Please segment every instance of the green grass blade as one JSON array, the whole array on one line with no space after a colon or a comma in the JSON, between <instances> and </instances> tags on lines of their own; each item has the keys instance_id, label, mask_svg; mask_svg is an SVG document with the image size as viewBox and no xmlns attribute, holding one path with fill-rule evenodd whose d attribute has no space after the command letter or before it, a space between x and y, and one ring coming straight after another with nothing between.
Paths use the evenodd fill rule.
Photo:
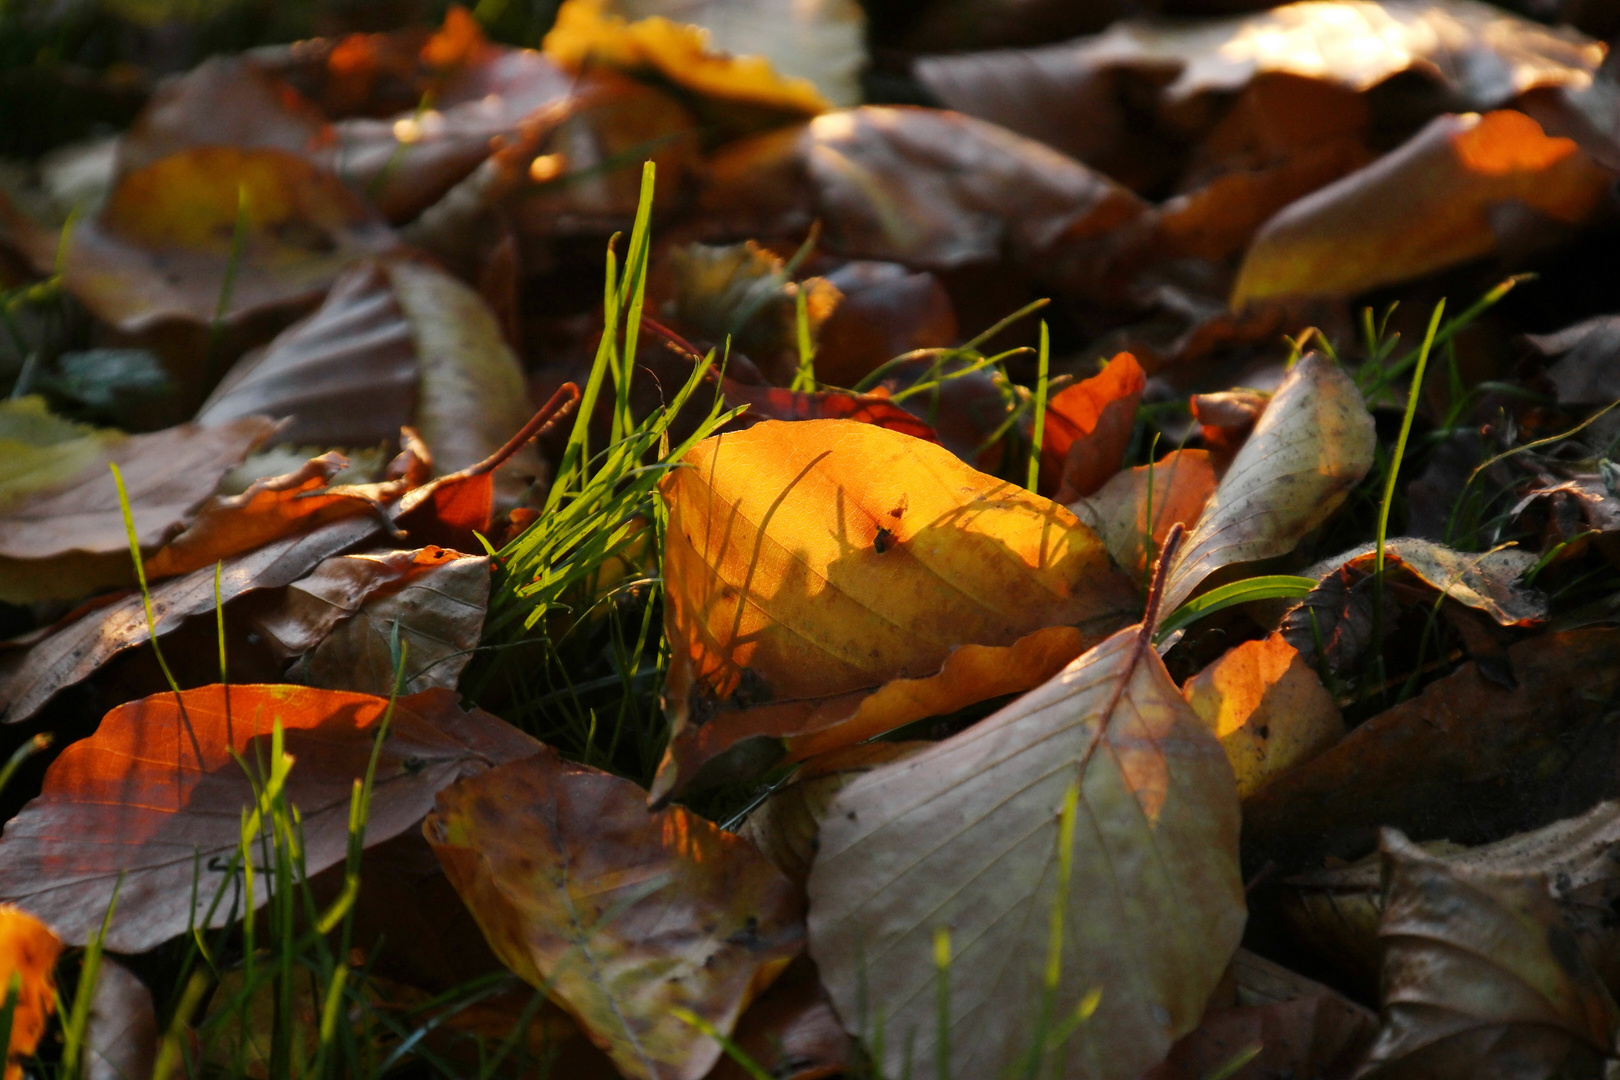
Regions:
<instances>
[{"instance_id":1,"label":"green grass blade","mask_svg":"<svg viewBox=\"0 0 1620 1080\"><path fill-rule=\"evenodd\" d=\"M1210 614L1231 606L1267 599L1295 599L1304 597L1319 583L1313 578L1289 575L1270 575L1246 579L1217 588L1185 602L1163 621L1155 636L1155 643L1161 643L1173 633Z\"/></svg>"}]
</instances>

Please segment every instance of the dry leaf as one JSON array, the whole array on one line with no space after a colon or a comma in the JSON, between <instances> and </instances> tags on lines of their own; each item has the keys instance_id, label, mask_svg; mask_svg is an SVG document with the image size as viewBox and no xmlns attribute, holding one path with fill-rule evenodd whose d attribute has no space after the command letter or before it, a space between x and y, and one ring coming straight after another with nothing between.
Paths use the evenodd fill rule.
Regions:
<instances>
[{"instance_id":1,"label":"dry leaf","mask_svg":"<svg viewBox=\"0 0 1620 1080\"><path fill-rule=\"evenodd\" d=\"M1532 345L1544 355L1559 357L1546 373L1557 389L1557 399L1560 404L1582 404L1605 405L1620 397L1620 362L1620 315L1605 315L1590 319L1551 334L1527 336Z\"/></svg>"},{"instance_id":2,"label":"dry leaf","mask_svg":"<svg viewBox=\"0 0 1620 1080\"><path fill-rule=\"evenodd\" d=\"M274 423L264 417L246 417L216 428L187 425L132 437L115 431L90 429L51 417L40 397L0 403L0 599L14 603L48 599L74 600L99 588L134 582L128 537L110 464L117 464L122 472L139 545L149 553L180 531L227 473L274 430Z\"/></svg>"},{"instance_id":3,"label":"dry leaf","mask_svg":"<svg viewBox=\"0 0 1620 1080\"><path fill-rule=\"evenodd\" d=\"M197 925L222 926L241 916L240 881L229 872L240 843L241 812L257 798L241 763L267 759L271 729L279 721L294 765L286 783L287 801L300 809L305 866L311 875L345 858L351 787L365 775L381 716L391 714L389 737L380 750L366 840L378 844L415 825L430 808L434 792L457 779L534 752L535 742L488 712L461 710L452 691L433 690L390 702L385 698L292 686L214 686L148 697L110 710L93 736L68 746L47 770L43 792L10 821L0 843L0 896L50 920L69 942L82 943L98 931L121 874L123 883L105 945L116 952L141 953ZM221 888L228 894L208 921L208 909Z\"/></svg>"},{"instance_id":4,"label":"dry leaf","mask_svg":"<svg viewBox=\"0 0 1620 1080\"><path fill-rule=\"evenodd\" d=\"M726 1034L751 999L768 986L802 947L802 901L787 880L748 844L679 806L648 815L635 783L562 760L547 747L535 755L443 790L423 831L501 960L568 1010L625 1075L643 1080L699 1080L721 1056L718 1044L669 1013L674 1006L688 1008Z\"/></svg>"},{"instance_id":5,"label":"dry leaf","mask_svg":"<svg viewBox=\"0 0 1620 1080\"><path fill-rule=\"evenodd\" d=\"M795 772L792 782L775 792L749 814L740 830L773 865L798 884L806 880L818 846L819 826L834 796L856 778L881 764L899 759L932 744L923 741L879 742L865 743L817 756Z\"/></svg>"},{"instance_id":6,"label":"dry leaf","mask_svg":"<svg viewBox=\"0 0 1620 1080\"><path fill-rule=\"evenodd\" d=\"M819 1080L844 1075L857 1058L855 1048L838 1019L812 961L801 954L739 1019L732 1041L775 1080ZM709 1075L708 1080L749 1080L749 1074L727 1054Z\"/></svg>"},{"instance_id":7,"label":"dry leaf","mask_svg":"<svg viewBox=\"0 0 1620 1080\"><path fill-rule=\"evenodd\" d=\"M414 336L385 273L369 261L349 271L333 286L320 308L281 333L264 349L248 354L234 365L197 414L196 422L209 427L252 414L286 419L277 438L297 446L358 447L391 443L402 426L411 425L416 411L418 371Z\"/></svg>"},{"instance_id":8,"label":"dry leaf","mask_svg":"<svg viewBox=\"0 0 1620 1080\"><path fill-rule=\"evenodd\" d=\"M545 54L573 71L597 62L628 70L649 69L678 85L708 97L807 114L857 104L862 95L858 76L865 63L863 9L853 0L695 0L564 0L542 45Z\"/></svg>"},{"instance_id":9,"label":"dry leaf","mask_svg":"<svg viewBox=\"0 0 1620 1080\"><path fill-rule=\"evenodd\" d=\"M935 274L913 271L896 263L852 260L824 276L844 297L822 325L815 357L815 373L820 384L841 387L853 386L880 365L901 354L915 350L946 347L961 340L956 313L949 295Z\"/></svg>"},{"instance_id":10,"label":"dry leaf","mask_svg":"<svg viewBox=\"0 0 1620 1080\"><path fill-rule=\"evenodd\" d=\"M1374 423L1353 380L1334 362L1314 352L1301 359L1291 370L1218 486L1176 557L1166 584L1164 610L1171 613L1212 573L1229 566L1285 554L1312 529L1329 518L1372 465L1375 445Z\"/></svg>"},{"instance_id":11,"label":"dry leaf","mask_svg":"<svg viewBox=\"0 0 1620 1080\"><path fill-rule=\"evenodd\" d=\"M725 377L720 384L728 405L745 404L749 407L738 419L738 427L746 427L767 420L798 421L820 419L840 419L872 424L925 441L939 443L939 437L929 425L893 400L883 387L874 393L862 394L833 390L807 392L744 384Z\"/></svg>"},{"instance_id":12,"label":"dry leaf","mask_svg":"<svg viewBox=\"0 0 1620 1080\"><path fill-rule=\"evenodd\" d=\"M1465 108L1496 108L1536 86L1588 87L1605 54L1604 45L1570 29L1550 28L1475 0L1307 0L1248 15L1190 21L1119 21L1097 36L1039 48L923 58L915 74L945 105L1045 141L1101 168L1146 148L1130 148L1132 118L1121 106L1120 75L1137 73L1165 112L1204 92L1236 92L1267 72L1323 81L1362 92L1399 73L1414 70L1440 82Z\"/></svg>"},{"instance_id":13,"label":"dry leaf","mask_svg":"<svg viewBox=\"0 0 1620 1080\"><path fill-rule=\"evenodd\" d=\"M1207 450L1180 450L1171 452L1152 465L1140 466L1118 473L1094 495L1069 504L1071 511L1101 537L1115 561L1143 581L1171 529L1178 523L1190 531L1198 521L1216 486L1216 474Z\"/></svg>"},{"instance_id":14,"label":"dry leaf","mask_svg":"<svg viewBox=\"0 0 1620 1080\"><path fill-rule=\"evenodd\" d=\"M1430 856L1393 828L1382 834L1386 903L1380 933L1383 945L1383 1026L1357 1078L1469 1078L1487 1075L1514 1077L1596 1074L1601 1060L1613 1054L1620 1010L1584 960L1549 891L1544 874L1483 870Z\"/></svg>"},{"instance_id":15,"label":"dry leaf","mask_svg":"<svg viewBox=\"0 0 1620 1080\"><path fill-rule=\"evenodd\" d=\"M1060 391L1047 404L1042 442L1040 489L1055 492L1054 501L1067 504L1095 493L1119 471L1129 444L1146 378L1141 367L1130 353L1118 353L1098 374Z\"/></svg>"},{"instance_id":16,"label":"dry leaf","mask_svg":"<svg viewBox=\"0 0 1620 1080\"><path fill-rule=\"evenodd\" d=\"M1306 858L1358 857L1371 849L1378 825L1391 825L1423 839L1442 837L1465 843L1483 842L1534 825L1579 808L1578 800L1613 789L1606 754L1585 740L1608 738L1601 709L1593 707L1620 687L1620 633L1604 627L1541 635L1512 645L1507 653L1519 687L1510 690L1484 677L1472 663L1352 730L1346 738L1245 800L1245 840L1287 869Z\"/></svg>"},{"instance_id":17,"label":"dry leaf","mask_svg":"<svg viewBox=\"0 0 1620 1080\"><path fill-rule=\"evenodd\" d=\"M1494 208L1510 202L1529 207L1557 221L1578 225L1597 209L1612 178L1569 139L1547 137L1536 122L1522 113L1506 110L1485 114L1448 115L1437 118L1409 141L1372 164L1286 207L1260 229L1245 257L1231 296L1232 307L1281 295L1357 294L1375 286L1404 281L1490 253L1498 246L1492 218Z\"/></svg>"},{"instance_id":18,"label":"dry leaf","mask_svg":"<svg viewBox=\"0 0 1620 1080\"><path fill-rule=\"evenodd\" d=\"M18 723L33 716L62 689L86 679L113 656L150 640L143 599L137 592L79 614L71 614L64 625L24 652L0 657L0 717L6 723ZM323 559L370 539L378 530L378 522L368 518L350 518L329 523L306 534L291 535L224 562L220 575L218 599L225 604L246 591L286 586L304 576ZM215 567L206 566L189 574L152 585L150 592L153 620L159 636L177 630L187 618L216 610Z\"/></svg>"},{"instance_id":19,"label":"dry leaf","mask_svg":"<svg viewBox=\"0 0 1620 1080\"><path fill-rule=\"evenodd\" d=\"M23 1080L22 1060L32 1055L44 1032L47 1020L55 1009L56 990L52 971L63 944L45 924L26 912L9 905L0 904L0 987L9 987L13 977L18 980L18 998L12 1018L10 1037L4 1071L4 1080Z\"/></svg>"},{"instance_id":20,"label":"dry leaf","mask_svg":"<svg viewBox=\"0 0 1620 1080\"><path fill-rule=\"evenodd\" d=\"M103 955L99 961L97 982L91 1001L83 1048L86 1080L144 1080L152 1076L158 1046L159 1030L154 1003L150 991L130 970L109 956Z\"/></svg>"},{"instance_id":21,"label":"dry leaf","mask_svg":"<svg viewBox=\"0 0 1620 1080\"><path fill-rule=\"evenodd\" d=\"M332 173L282 149L204 146L180 151L122 175L98 216L78 223L68 236L64 270L66 287L98 317L128 332L138 332L170 318L208 326L216 316L228 268L236 267L224 317L228 321L253 312L316 300L351 262L393 251L399 243L384 223ZM57 259L55 234L34 240L29 255L47 273ZM247 224L239 259L231 256L238 217Z\"/></svg>"},{"instance_id":22,"label":"dry leaf","mask_svg":"<svg viewBox=\"0 0 1620 1080\"><path fill-rule=\"evenodd\" d=\"M480 641L491 585L489 557L459 556L443 551L444 558L407 577L403 584L371 593L351 617L343 620L288 672L291 678L308 685L386 695L397 684L392 642L397 628L398 640L405 648L404 692L416 693L436 686L453 690Z\"/></svg>"},{"instance_id":23,"label":"dry leaf","mask_svg":"<svg viewBox=\"0 0 1620 1080\"><path fill-rule=\"evenodd\" d=\"M1054 150L977 119L941 111L908 107L866 106L820 115L803 128L735 141L714 156L700 208L728 222L760 217L763 231L808 226L812 217L825 222L824 240L833 250L852 257L893 261L931 270L1002 260L1038 266L1043 256L1066 241L1079 243L1124 225L1144 212L1146 206L1127 190Z\"/></svg>"},{"instance_id":24,"label":"dry leaf","mask_svg":"<svg viewBox=\"0 0 1620 1080\"><path fill-rule=\"evenodd\" d=\"M1238 806L1231 770L1217 743L1184 702L1140 627L1121 631L1075 661L1054 679L973 727L929 749L861 776L837 795L827 814L809 882L811 951L846 1028L861 1036L861 1000L882 1004L885 1015L885 1071L897 1075L906 1046L915 1076L934 1074L937 982L932 938L943 927L952 941L950 1021L951 1072L960 1076L995 1076L1024 1060L1041 998L1053 904L1064 909L1061 979L1050 1015L1068 1018L1092 989L1102 992L1084 1034L1051 1051L1061 1076L1133 1078L1162 1059L1175 1040L1194 1028L1239 939L1246 916L1237 862ZM1074 784L1080 787L1067 896L1059 893L1059 811Z\"/></svg>"},{"instance_id":25,"label":"dry leaf","mask_svg":"<svg viewBox=\"0 0 1620 1080\"><path fill-rule=\"evenodd\" d=\"M871 425L828 420L766 424L705 440L691 451L660 488L670 513L665 548L666 630L673 651L664 702L676 728L653 790L659 800L695 781L696 770L723 753L732 757L715 769L751 773L765 760L836 749L918 718L1038 684L1122 619L1132 600L1097 538L1061 507L969 468L940 447Z\"/></svg>"},{"instance_id":26,"label":"dry leaf","mask_svg":"<svg viewBox=\"0 0 1620 1080\"><path fill-rule=\"evenodd\" d=\"M1240 797L1247 797L1290 768L1328 748L1344 736L1345 726L1335 701L1299 652L1276 632L1265 639L1246 642L1230 650L1184 685L1184 695L1192 708L1221 742L1236 773Z\"/></svg>"}]
</instances>

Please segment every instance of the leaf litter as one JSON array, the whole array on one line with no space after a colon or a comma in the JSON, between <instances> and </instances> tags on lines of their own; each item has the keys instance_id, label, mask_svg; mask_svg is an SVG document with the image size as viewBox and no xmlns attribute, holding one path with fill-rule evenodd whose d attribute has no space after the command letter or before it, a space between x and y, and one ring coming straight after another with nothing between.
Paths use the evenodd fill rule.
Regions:
<instances>
[{"instance_id":1,"label":"leaf litter","mask_svg":"<svg viewBox=\"0 0 1620 1080\"><path fill-rule=\"evenodd\" d=\"M567 0L555 10L451 7L438 29L316 7L324 37L209 57L215 39L169 5L107 4L109 55L64 39L27 78L62 83L118 118L45 133L25 107L0 164L0 706L15 750L0 837L0 896L25 943L7 1077L56 1057L91 1076L1597 1076L1614 1067L1614 625L1620 592L1612 303L1602 287L1613 243L1616 85L1592 4L1548 3L1524 13L1464 0L1309 0L1272 8ZM295 12L276 41L315 33Z\"/></svg>"}]
</instances>

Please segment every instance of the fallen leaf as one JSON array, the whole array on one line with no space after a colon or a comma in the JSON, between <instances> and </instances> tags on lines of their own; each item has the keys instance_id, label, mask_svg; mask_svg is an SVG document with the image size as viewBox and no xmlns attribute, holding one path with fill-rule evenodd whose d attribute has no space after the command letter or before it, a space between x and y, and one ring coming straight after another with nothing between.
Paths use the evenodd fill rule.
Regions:
<instances>
[{"instance_id":1,"label":"fallen leaf","mask_svg":"<svg viewBox=\"0 0 1620 1080\"><path fill-rule=\"evenodd\" d=\"M720 1057L720 1046L670 1013L675 1006L689 1009L728 1034L748 1002L773 981L802 947L802 901L789 883L745 841L676 806L649 816L635 783L562 760L549 748L535 755L443 790L423 831L497 954L517 973L568 1010L626 1076L649 1080L699 1080Z\"/></svg>"},{"instance_id":2,"label":"fallen leaf","mask_svg":"<svg viewBox=\"0 0 1620 1080\"><path fill-rule=\"evenodd\" d=\"M592 63L603 63L626 70L650 69L673 83L709 97L811 115L833 108L857 104L862 96L858 74L865 63L863 9L852 0L830 0L750 2L746 0L699 0L695 3L666 0L564 0L542 45L545 54L573 71Z\"/></svg>"},{"instance_id":3,"label":"fallen leaf","mask_svg":"<svg viewBox=\"0 0 1620 1080\"><path fill-rule=\"evenodd\" d=\"M840 419L872 424L925 441L939 443L940 439L928 424L898 404L884 391L866 394L858 394L835 390L803 392L774 387L743 384L731 379L722 379L722 391L728 404L747 404L747 410L737 421L742 428L767 420L796 421L822 419Z\"/></svg>"},{"instance_id":4,"label":"fallen leaf","mask_svg":"<svg viewBox=\"0 0 1620 1080\"><path fill-rule=\"evenodd\" d=\"M1141 137L1144 124L1122 105L1131 98L1119 86L1125 76L1137 75L1163 115L1201 94L1240 91L1264 74L1291 75L1361 92L1405 71L1415 71L1440 83L1464 108L1497 108L1535 86L1589 87L1606 51L1601 43L1568 28L1551 28L1474 0L1306 0L1251 14L1198 20L1121 20L1099 35L1039 48L925 57L915 65L916 77L946 106L1033 136L1104 169L1155 147Z\"/></svg>"},{"instance_id":5,"label":"fallen leaf","mask_svg":"<svg viewBox=\"0 0 1620 1080\"><path fill-rule=\"evenodd\" d=\"M1534 119L1509 109L1485 114L1448 115L1437 118L1406 143L1370 165L1284 208L1259 230L1245 256L1230 298L1233 307L1276 296L1307 294L1355 294L1380 285L1404 281L1490 253L1498 247L1491 217L1493 207L1512 201L1564 223L1579 224L1597 209L1612 178L1569 139L1547 137Z\"/></svg>"},{"instance_id":6,"label":"fallen leaf","mask_svg":"<svg viewBox=\"0 0 1620 1080\"><path fill-rule=\"evenodd\" d=\"M1286 870L1323 855L1355 859L1372 848L1378 825L1391 825L1420 839L1445 838L1464 843L1484 842L1574 811L1582 798L1601 797L1613 784L1601 761L1607 759L1583 741L1600 737L1605 721L1593 705L1620 686L1620 634L1604 627L1540 635L1515 644L1507 652L1519 687L1510 690L1484 677L1472 663L1353 729L1343 740L1251 796L1244 804L1245 842Z\"/></svg>"},{"instance_id":7,"label":"fallen leaf","mask_svg":"<svg viewBox=\"0 0 1620 1080\"><path fill-rule=\"evenodd\" d=\"M213 686L147 697L109 711L94 735L68 746L47 770L43 792L11 820L0 842L0 895L49 920L69 942L83 942L98 931L121 874L122 884L105 946L114 951L138 954L186 931L191 922L218 928L241 916L242 897L229 897L208 917L216 891L241 888L229 870L240 844L241 812L255 803L254 787L240 760L254 762L267 755L272 726L279 721L295 763L286 783L287 801L300 809L305 866L311 875L345 858L351 786L365 775L381 718L390 714L390 733L380 752L366 840L378 844L415 825L431 807L434 792L457 779L533 752L538 743L481 709L463 712L451 691L434 690L389 702L386 698L293 686Z\"/></svg>"},{"instance_id":8,"label":"fallen leaf","mask_svg":"<svg viewBox=\"0 0 1620 1080\"><path fill-rule=\"evenodd\" d=\"M914 350L945 347L961 340L956 313L949 295L935 274L913 271L896 263L853 260L823 275L844 297L821 326L815 358L815 371L818 383L839 387L851 387L888 360Z\"/></svg>"},{"instance_id":9,"label":"fallen leaf","mask_svg":"<svg viewBox=\"0 0 1620 1080\"><path fill-rule=\"evenodd\" d=\"M748 356L773 383L789 383L798 365L797 297L804 293L807 322L812 339L842 299L838 289L819 277L794 282L781 259L751 241L722 247L694 243L677 248L669 254L669 272L673 294L668 306L671 318L707 342L723 345L728 342Z\"/></svg>"},{"instance_id":10,"label":"fallen leaf","mask_svg":"<svg viewBox=\"0 0 1620 1080\"><path fill-rule=\"evenodd\" d=\"M816 756L795 772L792 782L775 792L749 814L739 831L774 865L793 881L802 884L807 878L817 849L819 826L834 796L854 779L877 766L903 757L932 744L921 741L888 742L879 740Z\"/></svg>"},{"instance_id":11,"label":"fallen leaf","mask_svg":"<svg viewBox=\"0 0 1620 1080\"><path fill-rule=\"evenodd\" d=\"M1557 389L1557 399L1560 404L1583 404L1606 405L1620 397L1620 380L1616 376L1616 358L1620 356L1620 315L1605 315L1590 319L1551 334L1527 336L1532 345L1544 355L1559 357L1546 373Z\"/></svg>"},{"instance_id":12,"label":"fallen leaf","mask_svg":"<svg viewBox=\"0 0 1620 1080\"><path fill-rule=\"evenodd\" d=\"M1128 353L1119 353L1097 374L1060 391L1047 402L1041 451L1040 489L1055 492L1054 501L1067 504L1095 493L1119 471L1128 447L1146 378L1135 358Z\"/></svg>"},{"instance_id":13,"label":"fallen leaf","mask_svg":"<svg viewBox=\"0 0 1620 1080\"><path fill-rule=\"evenodd\" d=\"M414 335L385 272L370 261L349 270L334 285L319 308L278 335L267 347L244 356L229 371L198 412L195 422L209 427L250 415L271 416L285 421L276 436L297 446L360 447L394 442L401 427L412 424L416 409L419 375Z\"/></svg>"},{"instance_id":14,"label":"fallen leaf","mask_svg":"<svg viewBox=\"0 0 1620 1080\"><path fill-rule=\"evenodd\" d=\"M1614 1049L1620 1009L1583 959L1542 874L1492 872L1430 856L1395 829L1385 829L1381 837L1387 898L1380 933L1383 948L1383 1025L1357 1077L1467 1077L1512 1060L1512 1075L1594 1074Z\"/></svg>"},{"instance_id":15,"label":"fallen leaf","mask_svg":"<svg viewBox=\"0 0 1620 1080\"><path fill-rule=\"evenodd\" d=\"M0 720L16 724L33 716L60 691L87 678L114 656L151 640L142 595L131 593L80 614L70 614L69 621L24 652L0 655ZM304 576L323 559L367 540L379 530L377 522L367 518L350 518L329 523L306 534L289 536L227 561L220 570L219 600L226 603L249 590L283 587ZM177 630L190 616L213 612L216 606L215 567L209 566L150 586L153 622L158 636Z\"/></svg>"},{"instance_id":16,"label":"fallen leaf","mask_svg":"<svg viewBox=\"0 0 1620 1080\"><path fill-rule=\"evenodd\" d=\"M1226 470L1262 415L1271 398L1269 393L1252 390L1233 390L1222 392L1192 395L1189 399L1189 407L1193 417L1200 425L1200 435L1222 473Z\"/></svg>"},{"instance_id":17,"label":"fallen leaf","mask_svg":"<svg viewBox=\"0 0 1620 1080\"><path fill-rule=\"evenodd\" d=\"M727 220L757 215L772 223L824 221L827 247L846 256L898 262L915 268L944 269L1000 260L1033 266L1066 241L1079 244L1123 225L1145 212L1145 205L1129 191L1056 151L980 120L938 110L886 106L867 106L820 115L801 129L734 141L715 155L699 208Z\"/></svg>"},{"instance_id":18,"label":"fallen leaf","mask_svg":"<svg viewBox=\"0 0 1620 1080\"><path fill-rule=\"evenodd\" d=\"M670 516L665 545L666 627L672 655L664 701L675 730L653 791L658 800L693 782L695 769L735 746L734 765L750 773L764 757L797 757L864 740L902 723L1038 684L1125 616L1130 595L1094 534L1058 505L967 467L940 447L871 425L827 420L764 424L700 442L660 486Z\"/></svg>"},{"instance_id":19,"label":"fallen leaf","mask_svg":"<svg viewBox=\"0 0 1620 1080\"><path fill-rule=\"evenodd\" d=\"M332 451L309 460L293 472L254 481L240 495L214 495L197 512L186 528L144 561L145 572L149 580L185 574L257 548L293 533L304 533L326 521L369 514L381 520L384 515L383 500L397 498L404 482L349 486L331 484L332 479L350 464L342 455Z\"/></svg>"},{"instance_id":20,"label":"fallen leaf","mask_svg":"<svg viewBox=\"0 0 1620 1080\"><path fill-rule=\"evenodd\" d=\"M14 603L48 599L74 599L100 588L134 582L127 532L110 464L117 464L123 475L138 542L148 554L179 532L216 488L222 476L272 433L275 424L264 417L246 417L212 429L189 424L141 436L88 428L52 417L38 397L0 403L0 599Z\"/></svg>"},{"instance_id":21,"label":"fallen leaf","mask_svg":"<svg viewBox=\"0 0 1620 1080\"><path fill-rule=\"evenodd\" d=\"M1166 1060L1143 1074L1141 1080L1202 1080L1216 1074L1240 1080L1267 1080L1284 1077L1311 1077L1320 1080L1349 1080L1378 1029L1377 1015L1329 989L1240 948L1228 973L1235 983L1232 1003L1211 1004L1197 1028L1175 1044Z\"/></svg>"},{"instance_id":22,"label":"fallen leaf","mask_svg":"<svg viewBox=\"0 0 1620 1080\"><path fill-rule=\"evenodd\" d=\"M1178 523L1189 531L1197 523L1216 486L1216 475L1207 450L1179 450L1168 453L1156 463L1119 472L1092 496L1069 504L1072 512L1099 535L1116 562L1144 582L1171 529Z\"/></svg>"},{"instance_id":23,"label":"fallen leaf","mask_svg":"<svg viewBox=\"0 0 1620 1080\"><path fill-rule=\"evenodd\" d=\"M813 962L801 954L742 1014L732 1037L735 1044L775 1080L818 1080L845 1074L856 1059L853 1042L845 1032L822 985ZM750 1074L727 1054L709 1075L708 1080L749 1080Z\"/></svg>"},{"instance_id":24,"label":"fallen leaf","mask_svg":"<svg viewBox=\"0 0 1620 1080\"><path fill-rule=\"evenodd\" d=\"M402 682L405 692L413 693L435 687L453 689L479 644L491 588L490 563L488 556L463 556L441 551L441 559L392 587L372 592L349 618L341 621L291 668L290 677L305 685L386 695L396 683L393 649L394 633L406 650L406 669Z\"/></svg>"},{"instance_id":25,"label":"fallen leaf","mask_svg":"<svg viewBox=\"0 0 1620 1080\"><path fill-rule=\"evenodd\" d=\"M152 1076L158 1045L159 1032L155 1007L150 991L130 970L109 956L103 955L99 962L83 1045L86 1080L138 1080Z\"/></svg>"},{"instance_id":26,"label":"fallen leaf","mask_svg":"<svg viewBox=\"0 0 1620 1080\"><path fill-rule=\"evenodd\" d=\"M44 1033L47 1020L55 1010L56 991L53 975L54 966L62 948L62 942L42 921L13 906L0 904L0 980L0 984L9 988L12 979L18 979L18 997L13 1015L4 1071L5 1080L23 1080L22 1061L32 1055Z\"/></svg>"},{"instance_id":27,"label":"fallen leaf","mask_svg":"<svg viewBox=\"0 0 1620 1080\"><path fill-rule=\"evenodd\" d=\"M1054 904L1064 912L1061 974L1049 1016L1069 1017L1094 988L1102 993L1083 1035L1052 1049L1061 1076L1133 1078L1165 1057L1175 1040L1194 1028L1238 941L1246 915L1237 862L1238 806L1230 767L1211 734L1190 711L1139 627L1121 631L1070 664L1061 674L991 717L936 746L863 775L841 791L826 814L810 879L810 949L847 1030L871 1035L860 1001L882 1003L886 1072L896 1073L907 1055L915 1075L933 1075L938 1051L934 934L944 928L951 934L950 1066L956 1076L992 1076L1025 1061L1040 1004ZM1059 853L1060 810L1076 784L1080 791L1070 851ZM1070 879L1060 884L1060 854L1073 859Z\"/></svg>"},{"instance_id":28,"label":"fallen leaf","mask_svg":"<svg viewBox=\"0 0 1620 1080\"><path fill-rule=\"evenodd\" d=\"M1278 633L1238 645L1187 682L1183 689L1188 703L1221 742L1236 773L1240 797L1246 797L1265 786L1281 773L1341 740L1346 729L1336 703L1300 653Z\"/></svg>"},{"instance_id":29,"label":"fallen leaf","mask_svg":"<svg viewBox=\"0 0 1620 1080\"><path fill-rule=\"evenodd\" d=\"M1166 584L1164 610L1172 613L1210 574L1228 566L1286 554L1309 531L1329 518L1372 465L1375 445L1374 423L1354 382L1336 363L1314 352L1299 360L1278 389L1179 550Z\"/></svg>"},{"instance_id":30,"label":"fallen leaf","mask_svg":"<svg viewBox=\"0 0 1620 1080\"><path fill-rule=\"evenodd\" d=\"M352 262L396 250L398 241L380 219L332 173L281 149L199 146L172 154L121 176L99 215L76 224L66 241L63 283L99 318L127 332L139 332L171 318L209 326L218 314L227 322L256 311L314 301ZM57 259L55 235L37 238L29 251L36 266L47 272ZM240 258L231 258L239 216L246 224ZM227 271L233 266L232 286L224 292ZM222 294L230 303L219 311Z\"/></svg>"}]
</instances>

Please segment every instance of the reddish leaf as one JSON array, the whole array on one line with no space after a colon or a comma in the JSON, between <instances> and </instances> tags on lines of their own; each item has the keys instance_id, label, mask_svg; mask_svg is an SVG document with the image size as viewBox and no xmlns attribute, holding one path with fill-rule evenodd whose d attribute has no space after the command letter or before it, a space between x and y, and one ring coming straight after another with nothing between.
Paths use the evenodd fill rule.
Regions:
<instances>
[{"instance_id":1,"label":"reddish leaf","mask_svg":"<svg viewBox=\"0 0 1620 1080\"><path fill-rule=\"evenodd\" d=\"M12 819L0 841L0 895L52 922L68 941L83 942L98 930L120 876L124 877L106 947L121 952L142 952L185 931L193 919L201 926L218 889L228 894L207 925L220 926L232 918L233 879L226 872L239 847L241 812L255 802L254 790L238 759L253 763L266 755L271 727L279 721L294 761L286 796L301 812L304 863L311 875L345 857L351 787L365 772L388 699L292 686L215 686L151 696L109 711L94 736L69 746L46 772L43 792ZM457 779L534 752L537 743L482 710L463 712L450 691L435 690L401 699L393 706L389 739L382 746L366 835L368 843L379 843L415 825L428 810L436 791Z\"/></svg>"},{"instance_id":2,"label":"reddish leaf","mask_svg":"<svg viewBox=\"0 0 1620 1080\"><path fill-rule=\"evenodd\" d=\"M1147 380L1144 372L1131 353L1119 353L1098 374L1062 390L1048 401L1041 451L1040 490L1053 493L1054 501L1066 504L1093 494L1118 472L1130 441L1137 407Z\"/></svg>"}]
</instances>

